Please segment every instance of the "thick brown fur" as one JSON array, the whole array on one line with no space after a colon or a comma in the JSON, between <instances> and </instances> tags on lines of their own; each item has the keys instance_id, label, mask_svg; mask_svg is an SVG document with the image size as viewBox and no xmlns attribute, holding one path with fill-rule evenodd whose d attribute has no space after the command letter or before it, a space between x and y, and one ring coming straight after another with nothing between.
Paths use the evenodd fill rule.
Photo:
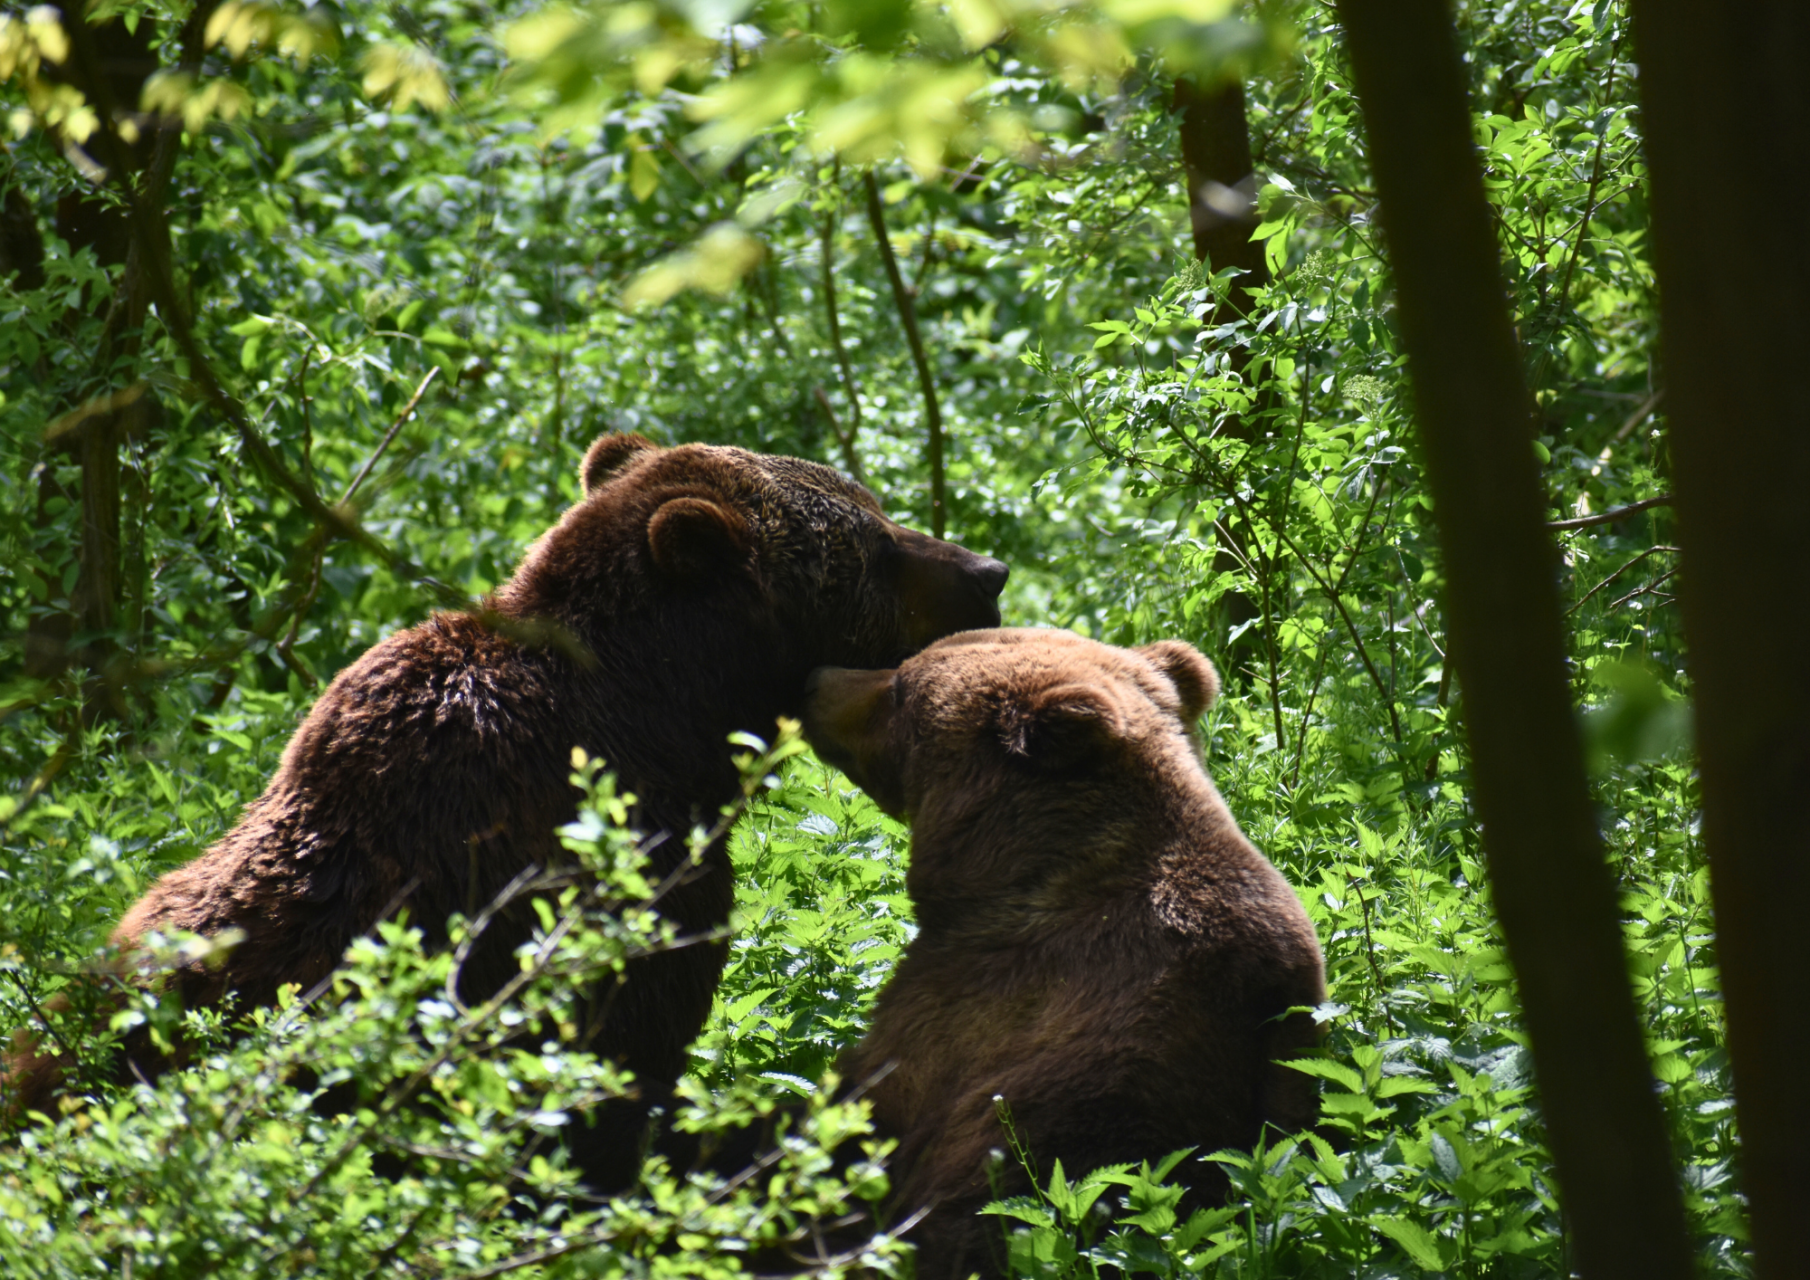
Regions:
<instances>
[{"instance_id":1,"label":"thick brown fur","mask_svg":"<svg viewBox=\"0 0 1810 1280\"><path fill-rule=\"evenodd\" d=\"M233 830L193 862L163 877L126 914L112 940L128 952L150 931L245 932L221 966L180 971L171 978L186 1008L212 1004L233 992L241 1007L271 1003L282 983L316 984L385 910L405 906L413 921L442 938L448 914L480 908L526 867L559 858L555 830L575 814L569 755L576 745L607 762L640 800L635 822L645 831L675 833L653 855L662 877L677 865L694 822L709 823L738 790L727 735L736 730L771 736L777 716L800 714L807 673L825 663L879 665L898 661L943 634L995 621L1005 565L893 524L866 490L817 464L715 446L656 447L637 435L610 435L594 443L581 469L587 495L534 544L483 615L441 614L381 642L334 679L290 741L276 775ZM638 961L613 1000L594 1047L635 1070L650 1103L675 1080L710 1007L726 950L713 942ZM732 907L732 870L721 840L661 907L689 935L721 929ZM633 1109L574 1137L575 1153L596 1184L615 1187L633 1179L642 1115ZM527 924L493 927L463 973L470 994L492 991L516 969L511 953ZM60 1081L55 1061L23 1045L13 1059L14 1109L46 1110ZM162 1061L128 1041L140 1073L157 1071Z\"/></svg>"},{"instance_id":2,"label":"thick brown fur","mask_svg":"<svg viewBox=\"0 0 1810 1280\"><path fill-rule=\"evenodd\" d=\"M1154 1160L1185 1146L1205 1152L1254 1146L1266 1123L1293 1130L1312 1123L1316 1109L1314 1081L1277 1063L1317 1042L1311 1018L1285 1011L1324 1000L1322 957L1311 923L1288 883L1245 838L1203 768L1190 726L1218 690L1212 667L1192 648L1175 640L1126 651L1055 631L993 629L946 638L894 670L817 672L804 723L813 745L913 829L908 881L920 928L878 1001L869 1035L840 1063L846 1087L868 1082L878 1130L900 1140L893 1166L896 1215L933 1207L916 1231L920 1275L937 1280L1000 1267L1001 1220L974 1215L995 1194L986 1172L990 1152L1009 1149L993 1100L1000 1095L1044 1177L1059 1158L1071 1176L1102 1164ZM1203 1202L1224 1195L1215 1165L1194 1161L1182 1167ZM995 1171L1000 1194L1029 1193L1026 1174L1010 1157Z\"/></svg>"}]
</instances>

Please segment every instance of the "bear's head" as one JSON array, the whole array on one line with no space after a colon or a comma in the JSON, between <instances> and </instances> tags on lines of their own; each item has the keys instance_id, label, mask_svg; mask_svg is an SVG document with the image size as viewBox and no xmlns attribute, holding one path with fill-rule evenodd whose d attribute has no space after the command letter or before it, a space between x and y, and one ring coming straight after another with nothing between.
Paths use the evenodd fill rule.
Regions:
<instances>
[{"instance_id":1,"label":"bear's head","mask_svg":"<svg viewBox=\"0 0 1810 1280\"><path fill-rule=\"evenodd\" d=\"M637 434L609 434L593 443L580 469L586 496L527 553L521 572L499 598L513 612L546 616L587 634L596 620L656 615L694 629L673 639L679 653L705 638L696 628L720 630L719 641L781 656L771 667L777 680L796 670L793 703L805 672L815 665L893 665L942 635L999 622L997 600L1009 570L999 561L902 527L886 517L870 492L823 465L728 447L692 445L663 449Z\"/></svg>"},{"instance_id":2,"label":"bear's head","mask_svg":"<svg viewBox=\"0 0 1810 1280\"><path fill-rule=\"evenodd\" d=\"M886 810L913 827L911 890L920 907L937 898L976 897L1048 876L1046 861L1082 847L1108 849L1147 831L1166 797L1210 790L1192 736L1192 725L1218 691L1212 664L1185 642L1167 641L1124 650L1055 630L1003 629L968 632L942 640L893 670L820 669L807 684L804 731L820 755L841 768Z\"/></svg>"}]
</instances>

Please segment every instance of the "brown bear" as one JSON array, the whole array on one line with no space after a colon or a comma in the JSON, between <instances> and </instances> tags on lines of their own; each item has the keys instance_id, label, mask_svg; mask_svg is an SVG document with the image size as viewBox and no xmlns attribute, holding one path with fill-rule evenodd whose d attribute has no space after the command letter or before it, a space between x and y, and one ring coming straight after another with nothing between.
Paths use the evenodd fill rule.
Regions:
<instances>
[{"instance_id":1,"label":"brown bear","mask_svg":"<svg viewBox=\"0 0 1810 1280\"><path fill-rule=\"evenodd\" d=\"M895 1215L931 1210L916 1230L920 1276L937 1278L1001 1268L1001 1221L974 1212L997 1195L1029 1193L1027 1174L1009 1157L989 1173L990 1153L1010 1148L994 1100L1008 1104L1016 1133L1046 1178L1058 1158L1071 1176L1108 1163L1154 1160L1181 1148L1251 1148L1266 1125L1304 1128L1317 1114L1314 1080L1277 1062L1318 1042L1308 1008L1324 1001L1322 954L1305 910L1281 875L1245 838L1203 768L1191 726L1218 691L1215 670L1195 649L1175 640L1124 650L1055 630L983 630L943 639L896 669L815 672L803 722L814 747L912 828L907 884L920 928L878 999L868 1036L840 1061L844 1088L867 1088L878 1132L899 1139L892 1166ZM1213 1164L1191 1162L1192 1199L1217 1200L1226 1186Z\"/></svg>"},{"instance_id":2,"label":"brown bear","mask_svg":"<svg viewBox=\"0 0 1810 1280\"><path fill-rule=\"evenodd\" d=\"M892 523L869 492L823 465L718 446L658 447L636 434L598 439L582 463L583 498L534 544L482 614L439 614L378 644L333 680L289 742L278 771L235 828L193 862L164 876L127 912L112 941L129 950L150 930L245 933L220 967L181 971L171 979L186 1008L212 1004L230 991L242 1006L270 1004L282 984L314 985L338 964L348 944L397 907L442 941L447 915L485 904L525 868L560 857L555 830L575 815L570 760L574 746L606 761L640 802L633 821L642 831L675 833L655 849L653 870L664 877L686 856L684 835L739 793L728 735L737 730L770 736L780 715L800 715L808 672L826 663L867 666L895 663L944 634L996 622L1006 565ZM706 1019L727 949L712 941L635 962L592 1046L636 1072L643 1100L571 1136L575 1156L595 1186L619 1187L634 1180L644 1113L683 1071L688 1046ZM697 872L663 899L662 911L686 934L706 934L727 924L733 897L731 861L719 839ZM464 986L482 996L517 971L511 952L529 925L494 928L464 969ZM16 1060L14 1109L45 1109L59 1080L54 1062ZM141 1070L159 1066L141 1044Z\"/></svg>"}]
</instances>

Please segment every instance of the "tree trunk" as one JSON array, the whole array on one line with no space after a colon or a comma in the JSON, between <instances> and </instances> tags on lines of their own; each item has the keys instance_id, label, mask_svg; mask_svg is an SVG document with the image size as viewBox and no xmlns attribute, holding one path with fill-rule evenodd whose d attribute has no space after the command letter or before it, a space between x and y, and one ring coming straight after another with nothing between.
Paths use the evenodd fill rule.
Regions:
<instances>
[{"instance_id":1,"label":"tree trunk","mask_svg":"<svg viewBox=\"0 0 1810 1280\"><path fill-rule=\"evenodd\" d=\"M1251 289L1270 282L1264 246L1249 239L1259 223L1255 202L1256 184L1242 83L1236 79L1204 92L1186 79L1175 80L1171 110L1180 113L1179 132L1195 256L1216 271L1230 267L1240 269L1225 299L1207 319L1211 325L1251 312ZM1258 637L1248 626L1265 615L1262 607L1246 593L1231 590L1222 598L1220 612L1227 634L1243 629L1240 639L1229 644L1223 660L1239 671L1258 659ZM1213 566L1217 573L1233 572L1242 564L1258 565L1263 557L1253 555L1249 541L1235 524L1223 524L1219 534L1232 544L1218 549ZM1230 369L1243 370L1247 348L1231 344L1222 353ZM1247 419L1226 424L1226 435L1249 441L1254 424ZM1270 662L1273 682L1276 637L1267 625L1262 636ZM1276 728L1278 750L1285 747L1279 709Z\"/></svg>"},{"instance_id":2,"label":"tree trunk","mask_svg":"<svg viewBox=\"0 0 1810 1280\"><path fill-rule=\"evenodd\" d=\"M127 711L109 662L116 650L122 591L121 540L121 451L126 441L152 418L155 404L148 391L115 391L111 405L88 416L61 441L47 441L47 448L66 448L81 466L81 492L77 576L66 617L36 619L26 645L38 672L52 675L64 667L71 628L87 637L78 658L91 671L82 721L106 714L121 716ZM105 306L105 324L89 368L103 378L122 362L135 365L152 292L152 271L143 236L135 235L127 210L80 190L58 200L58 226L73 248L92 243L104 264L123 266L116 292ZM143 22L134 33L117 22L87 26L72 7L62 14L76 56L60 70L98 112L135 111L144 83L158 66L151 25ZM137 184L139 209L161 209L173 174L181 133L177 120L152 122L129 147L115 143L96 158L116 184ZM213 6L204 2L190 14L179 39L182 65L192 70L202 57L202 34ZM168 255L167 230L159 219L152 232L164 238L163 254Z\"/></svg>"},{"instance_id":3,"label":"tree trunk","mask_svg":"<svg viewBox=\"0 0 1810 1280\"><path fill-rule=\"evenodd\" d=\"M1600 843L1569 695L1554 550L1542 527L1544 505L1530 441L1533 416L1499 270L1497 249L1472 140L1462 67L1448 9L1442 0L1340 0L1356 87L1364 115L1448 580L1446 604L1452 652L1463 687L1476 793L1497 910L1515 968L1578 1269L1586 1277L1686 1278L1692 1273L1679 1190L1627 973L1614 883Z\"/></svg>"},{"instance_id":4,"label":"tree trunk","mask_svg":"<svg viewBox=\"0 0 1810 1280\"><path fill-rule=\"evenodd\" d=\"M1259 223L1255 202L1256 186L1242 83L1235 79L1203 93L1185 78L1175 80L1172 110L1181 112L1179 130L1195 255L1216 271L1235 266L1245 272L1234 281L1228 302L1242 315L1250 309L1249 289L1269 282L1264 246L1249 239Z\"/></svg>"},{"instance_id":5,"label":"tree trunk","mask_svg":"<svg viewBox=\"0 0 1810 1280\"><path fill-rule=\"evenodd\" d=\"M82 474L82 496L79 571L71 602L81 630L90 634L92 644L101 644L97 637L112 630L115 619L119 580L119 534L120 530L118 413L109 410L90 420L81 431L78 453Z\"/></svg>"},{"instance_id":6,"label":"tree trunk","mask_svg":"<svg viewBox=\"0 0 1810 1280\"><path fill-rule=\"evenodd\" d=\"M35 212L20 190L9 186L0 195L0 279L12 278L13 287L22 290L36 290L44 285L44 246L37 228Z\"/></svg>"},{"instance_id":7,"label":"tree trunk","mask_svg":"<svg viewBox=\"0 0 1810 1280\"><path fill-rule=\"evenodd\" d=\"M1636 0L1634 10L1661 310L1661 336L1682 570L1679 592L1695 694L1696 736L1741 1151L1740 1170L1750 1212L1756 1273L1764 1280L1810 1276L1810 1235L1801 1216L1810 1200L1810 1113L1802 1094L1810 1063L1810 1024L1795 1007L1805 904L1810 901L1810 599L1810 404L1795 373L1810 347L1810 319L1802 307L1810 272L1800 213L1810 199L1810 140L1800 119L1810 95L1810 12L1799 1L1771 0L1729 8L1709 3L1659 4ZM1763 174L1769 212L1731 227L1730 184Z\"/></svg>"},{"instance_id":8,"label":"tree trunk","mask_svg":"<svg viewBox=\"0 0 1810 1280\"><path fill-rule=\"evenodd\" d=\"M120 602L120 449L131 428L143 420L146 405L93 412L61 439L47 441L39 506L41 526L46 499L56 486L49 473L59 452L75 458L81 477L77 541L72 550L78 573L65 610L55 607L33 617L26 636L27 674L51 679L65 670L73 656L93 673L83 720L123 710L115 696L98 699L99 679L111 655ZM89 298L88 304L107 321L89 367L104 376L122 356L135 356L147 299L142 272L133 270L130 225L123 207L84 186L66 191L56 202L55 227L71 253L91 247L102 266L124 267L117 293L111 299ZM135 32L116 21L85 29L92 65L65 64L54 72L82 92L91 105L114 101L135 108L144 83L157 66L152 23L141 23ZM29 207L9 191L7 247L0 265L18 257L22 283L43 279L41 243L37 239ZM163 135L149 131L125 153L130 173L113 175L117 181L130 181L165 144ZM58 16L66 28L83 20L80 6L65 5ZM80 635L79 654L69 653L69 642ZM71 324L81 324L80 310L68 317Z\"/></svg>"}]
</instances>

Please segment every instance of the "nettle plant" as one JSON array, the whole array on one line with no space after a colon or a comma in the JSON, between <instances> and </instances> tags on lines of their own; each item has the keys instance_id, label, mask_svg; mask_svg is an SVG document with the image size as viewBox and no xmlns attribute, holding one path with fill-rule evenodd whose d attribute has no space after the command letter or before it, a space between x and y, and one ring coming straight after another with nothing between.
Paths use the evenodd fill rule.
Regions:
<instances>
[{"instance_id":1,"label":"nettle plant","mask_svg":"<svg viewBox=\"0 0 1810 1280\"><path fill-rule=\"evenodd\" d=\"M830 1275L856 1267L892 1275L905 1248L883 1230L843 1256L816 1253L819 1222L874 1219L888 1187L861 1101L833 1102L834 1080L774 1115L784 1091L744 1072L694 1096L681 1126L702 1133L770 1118L776 1142L751 1168L721 1174L680 1171L654 1156L636 1192L602 1201L585 1193L558 1140L578 1113L633 1090L632 1078L584 1049L585 993L635 959L684 943L656 910L666 886L647 879L646 844L626 823L633 803L599 762L575 752L573 781L585 794L578 818L561 832L567 863L526 873L473 919L454 918L451 950L425 951L420 931L393 919L351 948L342 967L316 991L286 990L277 1007L248 1014L166 1011L149 991L114 1018L114 1032L147 1018L181 1036L193 1064L152 1083L71 1096L59 1117L35 1117L0 1154L0 1257L13 1275L265 1275L277 1271L348 1277L390 1274L735 1274L752 1257L791 1259ZM480 1004L461 1001L456 981L464 958L498 912L526 902L539 921L514 978ZM763 790L780 785L775 770L804 748L791 724L772 746L743 740L744 796L714 828L690 833L695 856ZM176 938L157 955L166 964L203 959L211 944Z\"/></svg>"},{"instance_id":2,"label":"nettle plant","mask_svg":"<svg viewBox=\"0 0 1810 1280\"><path fill-rule=\"evenodd\" d=\"M1363 782L1428 796L1446 733L1440 651L1419 616L1432 606L1431 542L1389 358L1370 355L1369 338L1381 328L1376 264L1317 250L1275 284L1248 289L1252 309L1242 315L1232 305L1233 273L1190 261L1127 319L1098 320L1092 351L1083 357L1035 350L1024 358L1050 381L1043 407L1092 446L1071 474L1078 484L1113 479L1148 513L1137 527L1113 531L1137 547L1135 576L1083 603L1107 637L1148 633L1166 624L1197 633L1218 622L1229 626L1226 659L1262 693L1273 749L1290 752L1298 781L1327 681L1343 684L1347 656L1370 687L1366 699L1380 742ZM1258 228L1275 246L1297 212Z\"/></svg>"}]
</instances>

